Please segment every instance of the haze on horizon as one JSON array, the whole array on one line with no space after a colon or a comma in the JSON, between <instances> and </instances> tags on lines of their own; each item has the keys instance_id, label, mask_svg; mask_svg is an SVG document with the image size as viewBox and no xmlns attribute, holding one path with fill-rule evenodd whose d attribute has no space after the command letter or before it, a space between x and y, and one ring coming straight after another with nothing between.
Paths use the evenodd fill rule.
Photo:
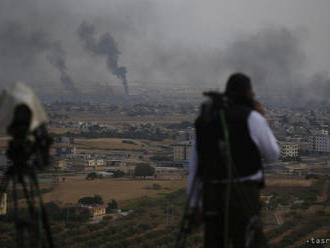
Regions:
<instances>
[{"instance_id":1,"label":"haze on horizon","mask_svg":"<svg viewBox=\"0 0 330 248\"><path fill-rule=\"evenodd\" d=\"M100 34L109 33L117 43L119 52L118 64L126 67L128 82L142 82L163 83L174 82L199 85L204 84L211 87L222 87L229 74L234 71L242 71L251 75L256 87L270 91L279 90L302 96L313 98L328 98L330 87L329 73L330 61L328 54L330 50L330 37L328 30L330 2L326 0L313 1L303 0L280 1L262 0L245 1L185 0L97 0L93 1L83 0L21 0L17 1L4 0L0 1L0 84L6 85L19 79L28 83L41 82L49 83L62 81L64 87L71 90L73 84L79 90L80 82L94 83L111 81L121 83L109 70L104 57L93 54L84 49L84 44L78 34L79 26L85 22L92 24ZM72 84L67 86L65 79Z\"/></svg>"}]
</instances>

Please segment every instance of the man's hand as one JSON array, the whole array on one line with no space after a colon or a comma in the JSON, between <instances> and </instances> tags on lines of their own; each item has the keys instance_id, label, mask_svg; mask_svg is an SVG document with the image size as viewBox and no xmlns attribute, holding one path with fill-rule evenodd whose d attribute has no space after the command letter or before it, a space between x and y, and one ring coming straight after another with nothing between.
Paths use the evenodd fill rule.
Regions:
<instances>
[{"instance_id":1,"label":"man's hand","mask_svg":"<svg viewBox=\"0 0 330 248\"><path fill-rule=\"evenodd\" d=\"M256 100L254 100L254 107L256 111L260 113L260 114L264 116L265 114L265 112L260 102Z\"/></svg>"}]
</instances>

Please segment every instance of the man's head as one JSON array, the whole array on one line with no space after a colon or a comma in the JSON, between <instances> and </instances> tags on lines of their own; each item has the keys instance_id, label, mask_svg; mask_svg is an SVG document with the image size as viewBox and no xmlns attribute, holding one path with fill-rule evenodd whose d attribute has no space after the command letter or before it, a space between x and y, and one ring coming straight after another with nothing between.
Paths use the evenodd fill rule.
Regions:
<instances>
[{"instance_id":1,"label":"man's head","mask_svg":"<svg viewBox=\"0 0 330 248\"><path fill-rule=\"evenodd\" d=\"M253 92L251 84L251 81L249 77L241 73L235 73L230 76L227 82L225 93L225 94L229 96L240 97L244 97L253 98Z\"/></svg>"}]
</instances>

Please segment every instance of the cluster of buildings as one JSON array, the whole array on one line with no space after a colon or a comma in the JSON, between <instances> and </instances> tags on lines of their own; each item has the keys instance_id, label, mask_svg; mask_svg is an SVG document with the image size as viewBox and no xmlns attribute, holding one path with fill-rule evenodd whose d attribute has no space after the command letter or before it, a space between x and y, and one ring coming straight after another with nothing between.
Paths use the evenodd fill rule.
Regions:
<instances>
[{"instance_id":1,"label":"cluster of buildings","mask_svg":"<svg viewBox=\"0 0 330 248\"><path fill-rule=\"evenodd\" d=\"M296 158L300 157L301 154L320 155L330 155L330 136L326 134L322 134L324 135L313 135L306 137L306 141L283 141L279 142L281 149L281 158Z\"/></svg>"},{"instance_id":2,"label":"cluster of buildings","mask_svg":"<svg viewBox=\"0 0 330 248\"><path fill-rule=\"evenodd\" d=\"M54 165L56 169L60 169L64 170L66 169L81 170L91 170L100 167L118 167L126 164L125 160L129 159L129 154L126 152L115 152L111 154L100 154L82 153L78 153L76 147L74 143L74 138L64 137L60 137L55 139L55 158Z\"/></svg>"},{"instance_id":3,"label":"cluster of buildings","mask_svg":"<svg viewBox=\"0 0 330 248\"><path fill-rule=\"evenodd\" d=\"M302 155L326 155L330 154L330 138L329 134L330 128L330 112L325 108L320 107L319 109L310 110L300 109L291 109L282 107L280 108L267 109L267 118L276 138L278 139L281 147L281 157L287 159L296 158Z\"/></svg>"},{"instance_id":4,"label":"cluster of buildings","mask_svg":"<svg viewBox=\"0 0 330 248\"><path fill-rule=\"evenodd\" d=\"M323 153L330 153L330 136L327 134L312 136L309 137L308 142L309 146L309 150L312 152Z\"/></svg>"},{"instance_id":5,"label":"cluster of buildings","mask_svg":"<svg viewBox=\"0 0 330 248\"><path fill-rule=\"evenodd\" d=\"M301 139L293 139L290 141L278 141L281 150L280 155L281 160L298 160L302 154L321 155L330 155L330 136L326 134L321 135L309 136L306 141L301 141ZM192 144L191 139L190 141L186 141L178 143L173 146L173 160L176 162L185 162L189 161L190 157L191 150Z\"/></svg>"},{"instance_id":6,"label":"cluster of buildings","mask_svg":"<svg viewBox=\"0 0 330 248\"><path fill-rule=\"evenodd\" d=\"M287 142L280 142L280 148L281 150L280 155L282 159L291 158L293 158L294 159L299 157L299 145L297 143Z\"/></svg>"}]
</instances>

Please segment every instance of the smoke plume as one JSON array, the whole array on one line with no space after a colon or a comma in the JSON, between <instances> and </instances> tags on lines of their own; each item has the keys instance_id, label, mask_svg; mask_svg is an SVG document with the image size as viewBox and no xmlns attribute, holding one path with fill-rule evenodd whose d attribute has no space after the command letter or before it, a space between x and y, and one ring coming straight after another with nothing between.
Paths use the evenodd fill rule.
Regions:
<instances>
[{"instance_id":1,"label":"smoke plume","mask_svg":"<svg viewBox=\"0 0 330 248\"><path fill-rule=\"evenodd\" d=\"M37 63L38 59L44 55L46 55L50 64L60 72L60 79L63 85L70 91L77 92L72 79L67 71L65 55L65 52L62 47L60 42L56 42L51 39L48 33L45 32L41 29L34 30L24 26L19 22L14 22L12 21L3 23L0 27L0 49L1 55L0 64L2 69L3 75L0 75L0 79L8 81L27 80L24 78L17 78L18 72L24 72Z\"/></svg>"},{"instance_id":2,"label":"smoke plume","mask_svg":"<svg viewBox=\"0 0 330 248\"><path fill-rule=\"evenodd\" d=\"M95 29L94 25L90 24L84 21L78 28L78 34L81 39L84 43L85 48L89 51L96 55L106 56L106 60L107 66L110 72L121 80L123 84L126 96L128 93L128 88L126 76L127 71L126 67L119 67L118 60L120 53L117 46L116 42L110 34L111 33L106 33L102 35L97 39L96 29Z\"/></svg>"},{"instance_id":3,"label":"smoke plume","mask_svg":"<svg viewBox=\"0 0 330 248\"><path fill-rule=\"evenodd\" d=\"M301 83L302 78L297 73L303 66L305 59L304 53L301 46L299 35L292 31L285 29L269 28L260 31L259 33L241 38L236 40L227 47L223 54L222 59L224 66L225 66L233 71L241 71L250 75L256 87L265 91L276 92L282 91L290 93L293 89L294 84Z\"/></svg>"},{"instance_id":4,"label":"smoke plume","mask_svg":"<svg viewBox=\"0 0 330 248\"><path fill-rule=\"evenodd\" d=\"M38 56L42 53L48 50L50 45L48 37L46 33L41 30L28 30L25 28L18 22L9 21L0 24L0 55L1 76L0 80L4 81L11 80L18 80L23 78L15 78L15 74L25 72L36 61Z\"/></svg>"},{"instance_id":5,"label":"smoke plume","mask_svg":"<svg viewBox=\"0 0 330 248\"><path fill-rule=\"evenodd\" d=\"M318 72L307 75L302 74L305 68L306 56L302 46L302 40L299 34L293 30L281 28L268 28L260 31L259 33L244 37L236 40L225 49L221 57L222 65L232 71L240 71L248 74L251 78L255 87L260 90L263 95L275 95L279 94L289 96L290 103L295 105L310 102L323 102L327 101L330 90L330 80L327 74Z\"/></svg>"},{"instance_id":6,"label":"smoke plume","mask_svg":"<svg viewBox=\"0 0 330 248\"><path fill-rule=\"evenodd\" d=\"M66 61L66 55L64 50L59 42L56 42L51 45L50 49L50 53L48 57L49 62L60 72L60 79L63 84L66 88L67 89L72 92L77 93L78 91L75 86L74 83L67 70Z\"/></svg>"},{"instance_id":7,"label":"smoke plume","mask_svg":"<svg viewBox=\"0 0 330 248\"><path fill-rule=\"evenodd\" d=\"M70 75L75 79L77 87L94 87L95 91L102 92L95 86L100 82L108 82L109 71L122 81L127 92L126 66L130 73L130 81L140 83L167 84L183 84L187 87L205 88L222 88L231 72L241 71L251 76L256 95L274 95L289 96L295 101L306 102L310 100L328 99L329 85L329 58L325 52L330 43L327 35L326 18L323 22L321 16L328 17L326 10L330 2L322 3L299 4L300 0L294 0L287 4L285 13L278 14L269 4L251 3L242 0L236 3L217 1L206 4L201 1L177 0L170 1L152 0L99 1L59 0L26 0L22 1L0 0L0 83L24 80L47 86L39 91L51 91L50 84L60 76L67 89L72 88L73 84ZM316 7L307 9L303 16L295 16L297 9L312 5ZM106 63L96 64L92 56L86 56L86 50L97 58L106 59ZM272 7L281 6L276 1L272 1ZM319 16L312 22L307 20L312 16ZM100 30L112 30L110 35ZM58 39L62 45L54 45ZM82 21L89 20L93 25ZM120 44L120 53L116 43ZM119 67L122 62L126 67ZM80 41L84 46L78 46Z\"/></svg>"}]
</instances>

